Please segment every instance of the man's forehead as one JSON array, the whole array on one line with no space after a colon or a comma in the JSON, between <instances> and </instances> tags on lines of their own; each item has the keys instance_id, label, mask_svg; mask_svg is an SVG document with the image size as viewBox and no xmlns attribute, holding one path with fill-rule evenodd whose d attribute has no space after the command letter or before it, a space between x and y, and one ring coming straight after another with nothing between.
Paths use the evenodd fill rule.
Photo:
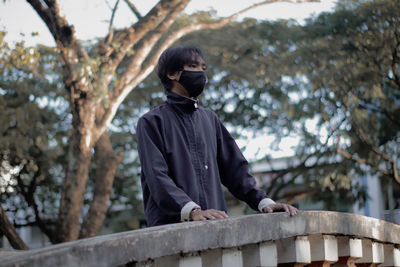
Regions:
<instances>
[{"instance_id":1,"label":"man's forehead","mask_svg":"<svg viewBox=\"0 0 400 267\"><path fill-rule=\"evenodd\" d=\"M192 63L203 64L205 64L205 62L203 58L201 56L197 55L192 58Z\"/></svg>"}]
</instances>

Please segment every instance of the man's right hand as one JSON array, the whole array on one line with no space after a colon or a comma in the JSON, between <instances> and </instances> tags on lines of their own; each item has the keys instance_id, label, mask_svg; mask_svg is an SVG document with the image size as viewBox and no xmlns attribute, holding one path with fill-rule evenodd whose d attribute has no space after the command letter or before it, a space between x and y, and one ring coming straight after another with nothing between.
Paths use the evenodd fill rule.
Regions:
<instances>
[{"instance_id":1,"label":"man's right hand","mask_svg":"<svg viewBox=\"0 0 400 267\"><path fill-rule=\"evenodd\" d=\"M228 215L223 211L213 209L205 210L197 209L195 209L191 211L190 215L190 219L193 221L199 221L212 220L228 218Z\"/></svg>"}]
</instances>

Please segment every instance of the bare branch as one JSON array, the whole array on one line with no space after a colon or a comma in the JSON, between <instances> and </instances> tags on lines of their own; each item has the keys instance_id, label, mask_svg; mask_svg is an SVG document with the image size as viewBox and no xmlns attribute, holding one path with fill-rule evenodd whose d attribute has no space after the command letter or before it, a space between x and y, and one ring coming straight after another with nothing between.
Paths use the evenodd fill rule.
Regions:
<instances>
[{"instance_id":1,"label":"bare branch","mask_svg":"<svg viewBox=\"0 0 400 267\"><path fill-rule=\"evenodd\" d=\"M119 86L115 88L114 95L118 96L119 92L132 80L134 76L133 74L139 72L143 63L147 57L151 52L150 48L155 46L162 36L169 28L173 23L179 14L183 11L186 6L186 3L180 3L175 7L173 8L162 22L158 25L156 29L150 32L141 40L140 47L137 48L134 55L131 59L126 71L122 76L120 80Z\"/></svg>"},{"instance_id":2,"label":"bare branch","mask_svg":"<svg viewBox=\"0 0 400 267\"><path fill-rule=\"evenodd\" d=\"M393 173L387 170L381 168L377 165L367 161L367 160L351 154L345 151L340 148L340 136L337 136L337 153L348 159L352 160L361 164L369 166L373 168L383 174L390 177L394 177L397 182L400 183L400 181L397 170L397 167L395 163L393 163L393 169L394 167Z\"/></svg>"},{"instance_id":3,"label":"bare branch","mask_svg":"<svg viewBox=\"0 0 400 267\"><path fill-rule=\"evenodd\" d=\"M9 221L7 216L0 203L0 232L5 235L14 249L23 250L27 250L28 248L27 246L22 239L21 239L12 223Z\"/></svg>"},{"instance_id":4,"label":"bare branch","mask_svg":"<svg viewBox=\"0 0 400 267\"><path fill-rule=\"evenodd\" d=\"M393 175L396 181L400 183L400 177L399 179L396 163L391 156L383 152L377 147L370 142L367 138L364 132L361 128L357 126L360 134L361 140L369 146L372 150L374 152L382 158L387 161L392 165L393 171Z\"/></svg>"},{"instance_id":5,"label":"bare branch","mask_svg":"<svg viewBox=\"0 0 400 267\"><path fill-rule=\"evenodd\" d=\"M19 189L19 190L27 203L33 210L35 215L35 221L36 225L40 228L42 232L46 234L50 241L54 242L54 236L52 231L48 228L46 224L42 219L39 212L38 206L34 197L34 192L35 194L37 183L36 185L37 180L41 175L41 169L39 165L38 171L34 173L34 175L28 187L28 190L25 189L26 186L24 184L21 178L21 174L24 172L28 172L26 169L26 164L22 169L20 174L16 177Z\"/></svg>"},{"instance_id":6,"label":"bare branch","mask_svg":"<svg viewBox=\"0 0 400 267\"><path fill-rule=\"evenodd\" d=\"M113 37L113 23L116 11L118 7L119 1L121 0L117 0L115 4L113 10L112 8L112 13L109 24L109 31L107 39L107 40L108 45L111 41Z\"/></svg>"},{"instance_id":7,"label":"bare branch","mask_svg":"<svg viewBox=\"0 0 400 267\"><path fill-rule=\"evenodd\" d=\"M67 47L71 46L75 41L75 33L73 27L69 25L67 21L64 17L60 15L60 11L59 4L57 0L48 0L44 1L36 0L26 0L34 9L42 19L45 23L52 34L57 44L62 44L62 46Z\"/></svg>"},{"instance_id":8,"label":"bare branch","mask_svg":"<svg viewBox=\"0 0 400 267\"><path fill-rule=\"evenodd\" d=\"M316 194L318 192L316 191L302 190L304 191L298 191L292 192L285 194L282 198L277 201L282 202L289 204L292 204L301 200L306 199Z\"/></svg>"},{"instance_id":9,"label":"bare branch","mask_svg":"<svg viewBox=\"0 0 400 267\"><path fill-rule=\"evenodd\" d=\"M74 81L73 72L73 65L79 62L80 58L89 58L86 52L76 40L74 27L68 24L68 22L65 17L61 15L58 0L47 0L43 1L39 0L27 0L27 1L42 19L51 33L60 51L60 58L64 67L63 70L64 82L68 91L73 96L76 90L76 81ZM73 102L71 102L71 106L73 106Z\"/></svg>"},{"instance_id":10,"label":"bare branch","mask_svg":"<svg viewBox=\"0 0 400 267\"><path fill-rule=\"evenodd\" d=\"M129 0L124 0L131 10L136 16L138 19L139 21L142 17L140 13L134 4Z\"/></svg>"},{"instance_id":11,"label":"bare branch","mask_svg":"<svg viewBox=\"0 0 400 267\"><path fill-rule=\"evenodd\" d=\"M107 57L103 64L102 68L110 70L112 73L125 56L128 51L152 29L154 29L159 23L163 21L168 14L179 4L187 5L190 0L161 0L143 17L136 23L131 27L115 32L111 43L118 43L120 48L116 49L110 46L109 46L106 53Z\"/></svg>"}]
</instances>

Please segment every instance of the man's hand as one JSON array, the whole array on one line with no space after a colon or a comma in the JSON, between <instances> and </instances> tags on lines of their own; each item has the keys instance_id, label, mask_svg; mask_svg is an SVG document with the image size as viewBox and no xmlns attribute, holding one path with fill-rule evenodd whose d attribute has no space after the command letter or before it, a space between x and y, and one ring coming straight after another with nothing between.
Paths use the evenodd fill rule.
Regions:
<instances>
[{"instance_id":1,"label":"man's hand","mask_svg":"<svg viewBox=\"0 0 400 267\"><path fill-rule=\"evenodd\" d=\"M270 213L278 211L282 211L286 212L290 214L290 216L294 216L297 215L298 211L298 209L288 204L281 203L277 203L269 205L262 210L266 213Z\"/></svg>"},{"instance_id":2,"label":"man's hand","mask_svg":"<svg viewBox=\"0 0 400 267\"><path fill-rule=\"evenodd\" d=\"M205 210L197 209L195 209L191 211L190 215L190 219L193 221L197 221L212 220L219 219L228 218L227 214L223 211L213 209Z\"/></svg>"}]
</instances>

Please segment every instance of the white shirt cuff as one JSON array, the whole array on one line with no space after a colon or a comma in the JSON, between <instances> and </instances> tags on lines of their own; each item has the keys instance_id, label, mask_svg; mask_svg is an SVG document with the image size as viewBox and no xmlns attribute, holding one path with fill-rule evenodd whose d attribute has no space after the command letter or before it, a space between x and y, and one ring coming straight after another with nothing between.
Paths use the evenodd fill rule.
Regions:
<instances>
[{"instance_id":1,"label":"white shirt cuff","mask_svg":"<svg viewBox=\"0 0 400 267\"><path fill-rule=\"evenodd\" d=\"M277 204L273 200L269 198L265 198L261 200L258 206L258 208L260 212L264 212L263 209L268 206L273 204Z\"/></svg>"},{"instance_id":2,"label":"white shirt cuff","mask_svg":"<svg viewBox=\"0 0 400 267\"><path fill-rule=\"evenodd\" d=\"M186 203L181 210L181 221L189 221L190 219L190 215L191 211L195 208L200 208L200 206L195 203L196 202L191 201L187 203Z\"/></svg>"}]
</instances>

